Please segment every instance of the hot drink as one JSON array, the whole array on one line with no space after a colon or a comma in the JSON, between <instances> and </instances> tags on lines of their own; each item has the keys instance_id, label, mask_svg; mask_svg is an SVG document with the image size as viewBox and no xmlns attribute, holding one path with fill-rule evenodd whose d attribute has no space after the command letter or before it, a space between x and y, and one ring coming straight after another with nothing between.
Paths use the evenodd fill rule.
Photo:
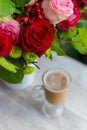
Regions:
<instances>
[{"instance_id":1,"label":"hot drink","mask_svg":"<svg viewBox=\"0 0 87 130\"><path fill-rule=\"evenodd\" d=\"M55 105L59 105L63 103L64 103L66 96L67 91L67 87L69 83L69 77L65 72L57 71L56 70L52 72L50 70L50 72L45 74L44 79L45 87L44 85L45 91L45 95L48 102Z\"/></svg>"},{"instance_id":2,"label":"hot drink","mask_svg":"<svg viewBox=\"0 0 87 130\"><path fill-rule=\"evenodd\" d=\"M67 92L70 86L69 84L70 82L70 77L68 73L62 69L56 68L52 68L50 69L45 71L42 76L42 85L36 85L33 90L35 96L34 97L37 101L38 99L41 100L41 98L43 102L42 106L42 110L45 116L47 117L54 118L59 117L63 115L65 109L64 104L66 97Z\"/></svg>"}]
</instances>

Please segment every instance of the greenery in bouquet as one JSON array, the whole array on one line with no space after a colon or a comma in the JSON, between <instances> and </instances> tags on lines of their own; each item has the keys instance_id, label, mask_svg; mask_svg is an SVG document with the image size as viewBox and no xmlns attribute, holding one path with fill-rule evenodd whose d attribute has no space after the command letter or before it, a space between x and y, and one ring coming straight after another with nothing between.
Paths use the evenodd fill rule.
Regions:
<instances>
[{"instance_id":1,"label":"greenery in bouquet","mask_svg":"<svg viewBox=\"0 0 87 130\"><path fill-rule=\"evenodd\" d=\"M76 0L20 0L22 1L14 0L0 0L0 78L8 82L13 83L21 83L23 79L24 75L33 73L36 67L38 68L36 60L41 57L44 53L47 59L48 58L52 59L52 51L54 51L59 55L66 55L63 48L62 49L61 43L66 42L67 44L71 44L73 48L74 48L78 51L83 54L87 54L87 22L85 19L81 19L81 14L85 12L86 13L87 12L87 8L86 6L87 0L79 0L79 2Z\"/></svg>"}]
</instances>

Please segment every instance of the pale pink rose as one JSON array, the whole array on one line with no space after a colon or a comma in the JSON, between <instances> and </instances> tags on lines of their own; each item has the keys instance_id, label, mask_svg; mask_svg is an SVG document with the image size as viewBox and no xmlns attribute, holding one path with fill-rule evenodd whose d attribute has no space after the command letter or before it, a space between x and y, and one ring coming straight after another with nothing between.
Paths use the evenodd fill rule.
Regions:
<instances>
[{"instance_id":1,"label":"pale pink rose","mask_svg":"<svg viewBox=\"0 0 87 130\"><path fill-rule=\"evenodd\" d=\"M16 22L16 21L11 19L11 20L0 23L0 28L2 28L9 36L10 34L13 40L14 44L18 42L19 35L20 29L18 22Z\"/></svg>"},{"instance_id":2,"label":"pale pink rose","mask_svg":"<svg viewBox=\"0 0 87 130\"><path fill-rule=\"evenodd\" d=\"M73 8L74 6L72 0L43 0L42 5L43 11L45 15L45 17L49 19L49 21L53 24L57 24L64 20L68 19L67 18L73 14Z\"/></svg>"},{"instance_id":3,"label":"pale pink rose","mask_svg":"<svg viewBox=\"0 0 87 130\"><path fill-rule=\"evenodd\" d=\"M35 3L35 0L32 0L27 4L32 5Z\"/></svg>"}]
</instances>

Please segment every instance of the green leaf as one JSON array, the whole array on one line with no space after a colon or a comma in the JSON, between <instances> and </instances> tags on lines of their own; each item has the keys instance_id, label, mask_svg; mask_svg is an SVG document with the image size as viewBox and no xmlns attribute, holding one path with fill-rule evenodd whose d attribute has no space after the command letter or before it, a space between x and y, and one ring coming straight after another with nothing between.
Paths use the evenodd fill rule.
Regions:
<instances>
[{"instance_id":1,"label":"green leaf","mask_svg":"<svg viewBox=\"0 0 87 130\"><path fill-rule=\"evenodd\" d=\"M62 39L71 39L75 34L76 36L77 30L77 28L76 27L72 27L70 30L64 31L63 32Z\"/></svg>"},{"instance_id":2,"label":"green leaf","mask_svg":"<svg viewBox=\"0 0 87 130\"><path fill-rule=\"evenodd\" d=\"M77 23L77 27L83 27L87 28L87 20L81 20Z\"/></svg>"},{"instance_id":3,"label":"green leaf","mask_svg":"<svg viewBox=\"0 0 87 130\"><path fill-rule=\"evenodd\" d=\"M15 4L10 0L0 0L0 17L11 15L15 12Z\"/></svg>"},{"instance_id":4,"label":"green leaf","mask_svg":"<svg viewBox=\"0 0 87 130\"><path fill-rule=\"evenodd\" d=\"M87 47L84 47L77 43L73 42L73 45L76 50L80 53L83 54L87 54Z\"/></svg>"},{"instance_id":5,"label":"green leaf","mask_svg":"<svg viewBox=\"0 0 87 130\"><path fill-rule=\"evenodd\" d=\"M46 58L48 58L52 60L52 55L51 48L47 49L49 50L46 50L45 54Z\"/></svg>"},{"instance_id":6,"label":"green leaf","mask_svg":"<svg viewBox=\"0 0 87 130\"><path fill-rule=\"evenodd\" d=\"M87 48L87 29L85 28L78 28L79 34L78 35L80 43L82 46L86 46Z\"/></svg>"},{"instance_id":7,"label":"green leaf","mask_svg":"<svg viewBox=\"0 0 87 130\"><path fill-rule=\"evenodd\" d=\"M22 12L22 10L15 9L15 13L17 14L21 14Z\"/></svg>"},{"instance_id":8,"label":"green leaf","mask_svg":"<svg viewBox=\"0 0 87 130\"><path fill-rule=\"evenodd\" d=\"M21 69L18 69L16 73L13 73L5 69L1 66L0 67L0 78L6 81L6 82L13 83L21 83L23 79L24 75Z\"/></svg>"},{"instance_id":9,"label":"green leaf","mask_svg":"<svg viewBox=\"0 0 87 130\"><path fill-rule=\"evenodd\" d=\"M21 83L24 76L23 69L24 64L23 60L10 58L11 57L7 57L7 60L12 63L15 65L13 66L18 66L17 72L15 73L12 72L8 70L1 66L0 67L0 78L10 83ZM10 67L9 66L9 68L10 68Z\"/></svg>"},{"instance_id":10,"label":"green leaf","mask_svg":"<svg viewBox=\"0 0 87 130\"><path fill-rule=\"evenodd\" d=\"M35 53L31 52L24 52L23 55L23 57L26 63L31 63L35 61L35 59L36 61L38 57Z\"/></svg>"},{"instance_id":11,"label":"green leaf","mask_svg":"<svg viewBox=\"0 0 87 130\"><path fill-rule=\"evenodd\" d=\"M17 66L18 66L19 69L22 69L24 64L25 64L25 63L22 57L20 58L15 59L10 57L5 58L10 62Z\"/></svg>"},{"instance_id":12,"label":"green leaf","mask_svg":"<svg viewBox=\"0 0 87 130\"><path fill-rule=\"evenodd\" d=\"M72 38L72 42L73 46L76 50L82 54L87 54L87 29L85 28L78 28L78 35L76 35L76 36Z\"/></svg>"},{"instance_id":13,"label":"green leaf","mask_svg":"<svg viewBox=\"0 0 87 130\"><path fill-rule=\"evenodd\" d=\"M35 70L35 68L31 66L25 66L23 69L23 73L26 74L32 74Z\"/></svg>"},{"instance_id":14,"label":"green leaf","mask_svg":"<svg viewBox=\"0 0 87 130\"><path fill-rule=\"evenodd\" d=\"M18 68L17 66L13 64L3 57L0 57L0 66L1 66L8 70L9 71L14 72L12 73L16 73Z\"/></svg>"},{"instance_id":15,"label":"green leaf","mask_svg":"<svg viewBox=\"0 0 87 130\"><path fill-rule=\"evenodd\" d=\"M26 4L30 1L32 0L11 0L15 3L16 7L20 8L18 7L24 7L25 5Z\"/></svg>"},{"instance_id":16,"label":"green leaf","mask_svg":"<svg viewBox=\"0 0 87 130\"><path fill-rule=\"evenodd\" d=\"M51 49L57 53L57 55L65 55L65 54L64 50L60 47L58 38L57 33L57 29L55 32L55 37L52 43L51 48Z\"/></svg>"},{"instance_id":17,"label":"green leaf","mask_svg":"<svg viewBox=\"0 0 87 130\"><path fill-rule=\"evenodd\" d=\"M81 13L87 13L87 6L85 6L81 9Z\"/></svg>"},{"instance_id":18,"label":"green leaf","mask_svg":"<svg viewBox=\"0 0 87 130\"><path fill-rule=\"evenodd\" d=\"M79 57L79 52L72 46L71 42L69 43L70 42L63 44L63 47L66 53L66 55L68 55L73 58L78 59Z\"/></svg>"},{"instance_id":19,"label":"green leaf","mask_svg":"<svg viewBox=\"0 0 87 130\"><path fill-rule=\"evenodd\" d=\"M15 58L20 58L22 55L22 50L19 46L15 45L13 45L12 49L9 55L10 57Z\"/></svg>"}]
</instances>

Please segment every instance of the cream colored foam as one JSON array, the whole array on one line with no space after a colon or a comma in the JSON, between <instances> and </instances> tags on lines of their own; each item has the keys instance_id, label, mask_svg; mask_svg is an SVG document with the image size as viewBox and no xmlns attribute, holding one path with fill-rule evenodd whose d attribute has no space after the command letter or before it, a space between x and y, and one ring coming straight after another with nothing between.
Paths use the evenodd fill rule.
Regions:
<instances>
[{"instance_id":1,"label":"cream colored foam","mask_svg":"<svg viewBox=\"0 0 87 130\"><path fill-rule=\"evenodd\" d=\"M46 78L46 84L51 88L49 89L59 90L57 89L62 89L66 86L68 85L69 81L67 76L61 73L57 72L49 74Z\"/></svg>"}]
</instances>

